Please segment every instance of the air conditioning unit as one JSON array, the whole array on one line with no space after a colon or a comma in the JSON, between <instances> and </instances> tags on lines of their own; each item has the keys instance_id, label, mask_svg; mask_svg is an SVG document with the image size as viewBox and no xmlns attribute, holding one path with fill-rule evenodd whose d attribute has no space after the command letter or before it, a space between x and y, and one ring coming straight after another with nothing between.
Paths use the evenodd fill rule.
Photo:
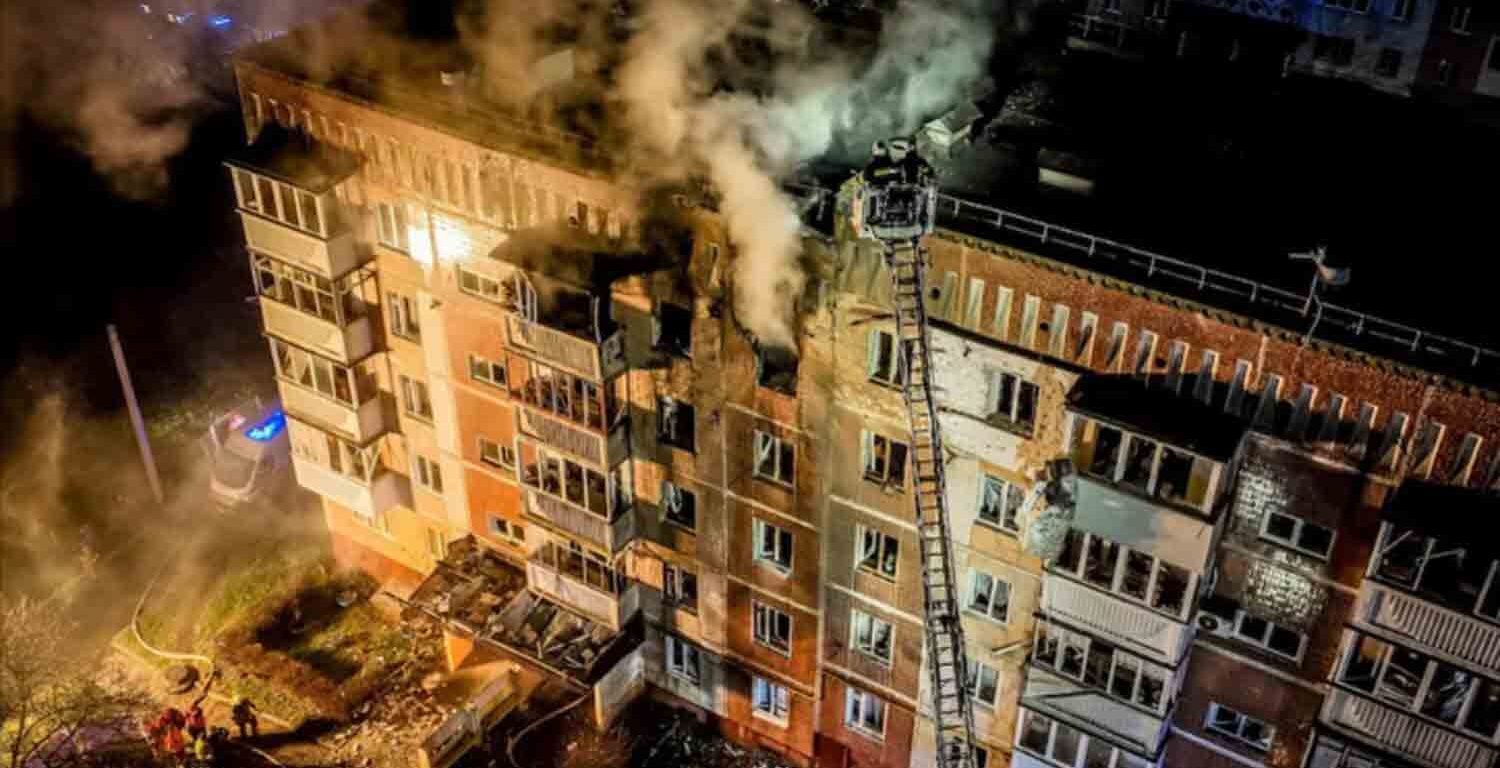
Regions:
<instances>
[{"instance_id":1,"label":"air conditioning unit","mask_svg":"<svg viewBox=\"0 0 1500 768\"><path fill-rule=\"evenodd\" d=\"M1234 620L1225 618L1211 613L1200 613L1196 620L1199 631L1207 634L1224 637L1232 636L1234 629Z\"/></svg>"}]
</instances>

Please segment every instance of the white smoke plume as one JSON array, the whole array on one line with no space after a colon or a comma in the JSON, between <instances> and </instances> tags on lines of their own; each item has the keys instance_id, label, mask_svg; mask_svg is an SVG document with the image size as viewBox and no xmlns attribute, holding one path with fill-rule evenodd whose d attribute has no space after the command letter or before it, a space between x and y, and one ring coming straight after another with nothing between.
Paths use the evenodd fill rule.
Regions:
<instances>
[{"instance_id":1,"label":"white smoke plume","mask_svg":"<svg viewBox=\"0 0 1500 768\"><path fill-rule=\"evenodd\" d=\"M890 11L874 56L831 57L824 51L774 50L780 62L767 87L754 95L720 90L709 79L711 56L724 53L731 35L747 26L749 14L771 21L770 40L798 40L797 30L812 23L793 3L759 4L752 0L713 3L688 0L650 0L643 10L640 28L630 43L618 84L634 129L649 151L661 159L679 161L678 169L705 171L722 197L722 207L738 257L734 274L736 318L763 342L795 349L796 325L795 304L805 285L798 220L793 202L781 192L777 181L799 163L824 155L835 147L914 131L925 120L957 102L983 76L994 41L995 8L982 0L910 2Z\"/></svg>"}]
</instances>

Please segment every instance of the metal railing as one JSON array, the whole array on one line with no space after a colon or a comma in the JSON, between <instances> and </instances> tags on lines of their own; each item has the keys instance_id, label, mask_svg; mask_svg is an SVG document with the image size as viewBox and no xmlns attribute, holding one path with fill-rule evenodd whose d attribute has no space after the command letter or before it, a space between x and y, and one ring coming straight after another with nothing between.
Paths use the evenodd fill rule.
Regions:
<instances>
[{"instance_id":1,"label":"metal railing","mask_svg":"<svg viewBox=\"0 0 1500 768\"><path fill-rule=\"evenodd\" d=\"M939 215L951 221L975 222L1046 245L1060 247L1119 268L1142 272L1144 278L1172 283L1206 294L1240 300L1251 306L1317 321L1319 328L1335 327L1355 337L1376 339L1410 351L1436 357L1454 366L1488 370L1500 377L1500 352L1320 300L1308 311L1308 296L1195 264L996 207L939 194Z\"/></svg>"}]
</instances>

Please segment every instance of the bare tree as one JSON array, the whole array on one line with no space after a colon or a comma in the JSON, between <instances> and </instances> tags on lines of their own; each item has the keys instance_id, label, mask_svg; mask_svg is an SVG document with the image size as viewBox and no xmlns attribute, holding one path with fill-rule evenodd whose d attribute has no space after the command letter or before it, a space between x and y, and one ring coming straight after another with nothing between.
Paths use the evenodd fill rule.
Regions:
<instances>
[{"instance_id":1,"label":"bare tree","mask_svg":"<svg viewBox=\"0 0 1500 768\"><path fill-rule=\"evenodd\" d=\"M136 736L139 717L149 701L143 693L126 684L106 680L96 652L79 648L62 605L21 598L0 601L0 755L2 768L65 768L87 762L89 750Z\"/></svg>"}]
</instances>

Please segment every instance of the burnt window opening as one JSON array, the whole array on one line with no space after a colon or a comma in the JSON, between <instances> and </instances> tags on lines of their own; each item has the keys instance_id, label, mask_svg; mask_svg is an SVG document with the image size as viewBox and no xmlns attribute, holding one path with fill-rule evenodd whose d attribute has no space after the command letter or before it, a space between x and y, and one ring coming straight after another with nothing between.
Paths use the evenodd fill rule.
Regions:
<instances>
[{"instance_id":1,"label":"burnt window opening","mask_svg":"<svg viewBox=\"0 0 1500 768\"><path fill-rule=\"evenodd\" d=\"M661 303L657 305L653 320L653 348L659 351L686 358L692 358L692 330L693 312L689 308L667 303Z\"/></svg>"},{"instance_id":2,"label":"burnt window opening","mask_svg":"<svg viewBox=\"0 0 1500 768\"><path fill-rule=\"evenodd\" d=\"M798 358L794 351L781 347L757 347L757 385L789 395L795 394L797 384Z\"/></svg>"},{"instance_id":3,"label":"burnt window opening","mask_svg":"<svg viewBox=\"0 0 1500 768\"><path fill-rule=\"evenodd\" d=\"M658 423L657 436L659 442L689 452L695 452L695 412L693 406L670 397L659 397L658 402Z\"/></svg>"}]
</instances>

